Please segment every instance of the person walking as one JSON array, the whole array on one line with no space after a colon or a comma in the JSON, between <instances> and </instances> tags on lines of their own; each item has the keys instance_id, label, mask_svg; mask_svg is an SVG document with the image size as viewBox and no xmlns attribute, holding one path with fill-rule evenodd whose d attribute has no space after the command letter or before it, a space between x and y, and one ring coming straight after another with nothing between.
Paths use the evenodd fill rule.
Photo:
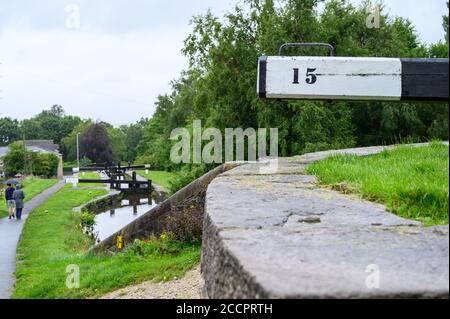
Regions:
<instances>
[{"instance_id":1,"label":"person walking","mask_svg":"<svg viewBox=\"0 0 450 319\"><path fill-rule=\"evenodd\" d=\"M15 201L13 197L14 189L12 186L12 184L7 184L7 188L5 191L5 198L8 209L9 217L9 219L15 218L16 210L16 206Z\"/></svg>"},{"instance_id":2,"label":"person walking","mask_svg":"<svg viewBox=\"0 0 450 319\"><path fill-rule=\"evenodd\" d=\"M16 208L16 218L17 220L21 220L22 212L24 207L24 203L25 195L22 189L20 184L15 186L17 187L13 193L13 198L15 202Z\"/></svg>"}]
</instances>

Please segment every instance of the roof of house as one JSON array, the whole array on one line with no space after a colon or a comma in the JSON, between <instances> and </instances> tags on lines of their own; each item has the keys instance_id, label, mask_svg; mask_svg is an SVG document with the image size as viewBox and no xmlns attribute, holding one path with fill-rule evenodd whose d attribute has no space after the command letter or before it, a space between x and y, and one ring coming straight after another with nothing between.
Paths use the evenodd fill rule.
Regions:
<instances>
[{"instance_id":1,"label":"roof of house","mask_svg":"<svg viewBox=\"0 0 450 319\"><path fill-rule=\"evenodd\" d=\"M30 150L53 152L59 153L59 145L55 144L52 140L26 140L25 143L26 147Z\"/></svg>"},{"instance_id":2,"label":"roof of house","mask_svg":"<svg viewBox=\"0 0 450 319\"><path fill-rule=\"evenodd\" d=\"M52 140L26 140L25 143L27 150L34 152L49 153L55 153L59 154L59 145L55 144ZM5 156L6 155L8 151L8 147L6 146L4 147L0 147L0 158Z\"/></svg>"}]
</instances>

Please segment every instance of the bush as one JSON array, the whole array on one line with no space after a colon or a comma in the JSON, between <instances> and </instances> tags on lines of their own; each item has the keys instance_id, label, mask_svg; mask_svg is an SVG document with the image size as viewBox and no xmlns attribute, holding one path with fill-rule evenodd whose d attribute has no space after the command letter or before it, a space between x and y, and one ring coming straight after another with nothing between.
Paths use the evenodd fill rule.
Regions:
<instances>
[{"instance_id":1,"label":"bush","mask_svg":"<svg viewBox=\"0 0 450 319\"><path fill-rule=\"evenodd\" d=\"M7 175L12 176L16 174L21 172L25 172L25 150L23 146L23 142L15 142L10 144L8 153L5 155L4 160L5 171Z\"/></svg>"},{"instance_id":2,"label":"bush","mask_svg":"<svg viewBox=\"0 0 450 319\"><path fill-rule=\"evenodd\" d=\"M146 240L140 240L136 239L133 244L127 247L124 251L125 255L130 255L144 257L154 256L171 255L175 255L181 252L183 244L174 240L168 235L164 233L158 238L153 236Z\"/></svg>"},{"instance_id":3,"label":"bush","mask_svg":"<svg viewBox=\"0 0 450 319\"><path fill-rule=\"evenodd\" d=\"M56 175L58 167L59 162L59 158L55 154L49 153L32 153L32 174L39 176L44 176L49 178Z\"/></svg>"},{"instance_id":4,"label":"bush","mask_svg":"<svg viewBox=\"0 0 450 319\"><path fill-rule=\"evenodd\" d=\"M207 167L203 165L197 166L185 166L181 171L177 173L177 177L172 181L170 183L169 191L173 194L197 179L203 175L208 171Z\"/></svg>"},{"instance_id":5,"label":"bush","mask_svg":"<svg viewBox=\"0 0 450 319\"><path fill-rule=\"evenodd\" d=\"M84 209L80 212L76 212L72 215L75 221L74 224L76 224L78 229L82 231L85 234L92 240L96 242L98 241L98 233L94 233L94 227L96 223L95 219L96 215Z\"/></svg>"},{"instance_id":6,"label":"bush","mask_svg":"<svg viewBox=\"0 0 450 319\"><path fill-rule=\"evenodd\" d=\"M95 219L95 215L92 213L85 211L81 213L80 218L81 226L86 227L91 227L95 225L96 224Z\"/></svg>"},{"instance_id":7,"label":"bush","mask_svg":"<svg viewBox=\"0 0 450 319\"><path fill-rule=\"evenodd\" d=\"M155 162L152 156L144 154L137 157L135 161L135 165L141 165L154 164Z\"/></svg>"},{"instance_id":8,"label":"bush","mask_svg":"<svg viewBox=\"0 0 450 319\"><path fill-rule=\"evenodd\" d=\"M12 176L20 172L27 174L33 174L37 176L44 176L49 178L57 174L59 160L58 156L52 153L42 153L26 151L23 146L23 142L18 141L11 144L8 152L4 158L5 170L8 175Z\"/></svg>"}]
</instances>

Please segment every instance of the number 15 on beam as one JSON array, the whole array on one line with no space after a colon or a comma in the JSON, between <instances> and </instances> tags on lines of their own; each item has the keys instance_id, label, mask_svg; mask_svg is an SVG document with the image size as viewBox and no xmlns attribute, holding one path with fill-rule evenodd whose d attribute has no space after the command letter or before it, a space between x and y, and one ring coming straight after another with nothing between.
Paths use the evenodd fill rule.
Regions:
<instances>
[{"instance_id":1,"label":"number 15 on beam","mask_svg":"<svg viewBox=\"0 0 450 319\"><path fill-rule=\"evenodd\" d=\"M268 99L353 100L399 101L404 100L432 100L443 101L448 100L448 59L411 59L344 57L289 57L279 56L267 57L263 56L259 60L257 90L260 97Z\"/></svg>"},{"instance_id":2,"label":"number 15 on beam","mask_svg":"<svg viewBox=\"0 0 450 319\"><path fill-rule=\"evenodd\" d=\"M305 83L306 81L306 83L311 85L316 83L317 79L317 77L313 72L317 71L316 70L315 68L307 68L306 77ZM300 84L299 79L299 68L293 68L293 84Z\"/></svg>"}]
</instances>

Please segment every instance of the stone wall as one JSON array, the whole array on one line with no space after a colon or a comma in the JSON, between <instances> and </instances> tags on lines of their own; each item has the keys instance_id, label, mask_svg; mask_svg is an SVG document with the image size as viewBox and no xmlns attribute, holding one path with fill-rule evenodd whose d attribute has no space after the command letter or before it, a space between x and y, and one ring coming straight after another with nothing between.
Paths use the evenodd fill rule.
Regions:
<instances>
[{"instance_id":1,"label":"stone wall","mask_svg":"<svg viewBox=\"0 0 450 319\"><path fill-rule=\"evenodd\" d=\"M449 298L449 226L425 228L419 223L404 219L387 212L384 206L330 190L318 188L315 177L305 175L305 166L334 154L353 154L362 156L375 154L392 147L372 147L317 153L279 160L278 170L274 172L265 170L269 164L264 162L244 165L228 164L221 166L184 188L166 201L94 248L93 252L114 251L118 235L123 236L125 243L170 231L181 235L186 234L196 237L202 236L202 274L204 281L204 296L210 298Z\"/></svg>"},{"instance_id":2,"label":"stone wall","mask_svg":"<svg viewBox=\"0 0 450 319\"><path fill-rule=\"evenodd\" d=\"M265 163L243 165L220 175L210 185L206 194L202 254L202 269L205 297L216 298L449 298L449 226L425 228L419 223L404 219L387 212L384 206L330 190L317 187L315 177L303 174L306 165L336 153L350 153L358 155L376 154L385 148L378 147L318 153L280 160L278 172L264 173Z\"/></svg>"},{"instance_id":3,"label":"stone wall","mask_svg":"<svg viewBox=\"0 0 450 319\"><path fill-rule=\"evenodd\" d=\"M117 237L122 235L125 245L131 243L136 239L146 239L152 236L159 236L164 232L173 234L176 239L196 241L201 240L203 224L204 208L204 203L206 190L211 181L220 174L237 166L237 164L224 164L198 179L175 194L118 232L96 246L92 250L93 252L116 251Z\"/></svg>"}]
</instances>

